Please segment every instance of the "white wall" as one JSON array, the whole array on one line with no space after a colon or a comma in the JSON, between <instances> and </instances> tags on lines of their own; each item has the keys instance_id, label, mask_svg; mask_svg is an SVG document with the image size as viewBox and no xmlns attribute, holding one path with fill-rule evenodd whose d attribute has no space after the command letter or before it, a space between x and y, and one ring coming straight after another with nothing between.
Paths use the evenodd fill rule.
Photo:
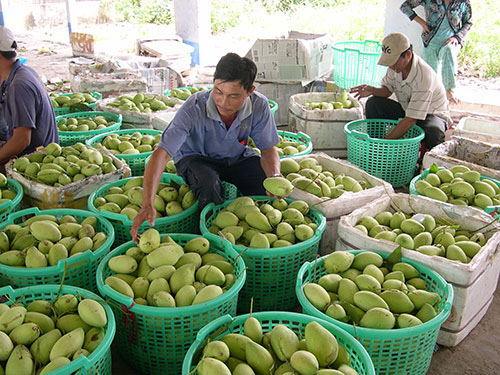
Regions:
<instances>
[{"instance_id":1,"label":"white wall","mask_svg":"<svg viewBox=\"0 0 500 375\"><path fill-rule=\"evenodd\" d=\"M405 14L400 11L400 7L403 2L402 0L386 0L386 14L384 28L384 36L394 32L400 32L405 34L413 45L414 51L416 54L421 55L423 47L421 36L422 27L415 22L410 20ZM419 16L425 19L423 6L414 9Z\"/></svg>"}]
</instances>

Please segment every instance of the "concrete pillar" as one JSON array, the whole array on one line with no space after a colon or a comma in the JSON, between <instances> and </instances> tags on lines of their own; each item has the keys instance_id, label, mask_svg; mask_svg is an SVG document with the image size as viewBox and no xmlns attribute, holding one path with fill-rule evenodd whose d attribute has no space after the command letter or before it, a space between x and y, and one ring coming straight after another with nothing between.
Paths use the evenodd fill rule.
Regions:
<instances>
[{"instance_id":1,"label":"concrete pillar","mask_svg":"<svg viewBox=\"0 0 500 375\"><path fill-rule=\"evenodd\" d=\"M206 0L174 0L174 14L175 18L176 34L182 38L183 42L195 48L192 54L191 66L200 65L205 65L207 58L209 46L209 41L211 34L210 9L210 1Z\"/></svg>"},{"instance_id":2,"label":"concrete pillar","mask_svg":"<svg viewBox=\"0 0 500 375\"><path fill-rule=\"evenodd\" d=\"M422 30L421 26L414 21L411 21L405 14L400 11L400 7L402 2L401 0L386 0L386 14L384 28L384 36L394 32L400 32L405 34L413 45L414 51L418 55L422 56L423 45L421 35ZM420 6L414 9L418 15L424 19L425 19L425 15L423 7Z\"/></svg>"}]
</instances>

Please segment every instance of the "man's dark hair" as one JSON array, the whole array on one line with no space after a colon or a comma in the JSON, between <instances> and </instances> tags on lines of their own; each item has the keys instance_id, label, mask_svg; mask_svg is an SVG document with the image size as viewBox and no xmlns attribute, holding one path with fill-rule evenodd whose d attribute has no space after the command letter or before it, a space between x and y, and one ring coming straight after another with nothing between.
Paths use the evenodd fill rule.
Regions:
<instances>
[{"instance_id":1,"label":"man's dark hair","mask_svg":"<svg viewBox=\"0 0 500 375\"><path fill-rule=\"evenodd\" d=\"M214 80L219 79L225 82L240 81L242 86L247 92L252 88L257 72L257 67L253 61L245 57L241 57L234 53L228 53L219 60L214 75Z\"/></svg>"},{"instance_id":2,"label":"man's dark hair","mask_svg":"<svg viewBox=\"0 0 500 375\"><path fill-rule=\"evenodd\" d=\"M17 56L17 52L15 51L0 51L0 55L6 59L10 60L11 59L16 57ZM17 48L17 44L14 40L11 46L13 48Z\"/></svg>"},{"instance_id":3,"label":"man's dark hair","mask_svg":"<svg viewBox=\"0 0 500 375\"><path fill-rule=\"evenodd\" d=\"M413 51L412 44L410 44L410 47L406 50L403 52L402 52L400 56L401 56L403 59L408 51L414 52Z\"/></svg>"}]
</instances>

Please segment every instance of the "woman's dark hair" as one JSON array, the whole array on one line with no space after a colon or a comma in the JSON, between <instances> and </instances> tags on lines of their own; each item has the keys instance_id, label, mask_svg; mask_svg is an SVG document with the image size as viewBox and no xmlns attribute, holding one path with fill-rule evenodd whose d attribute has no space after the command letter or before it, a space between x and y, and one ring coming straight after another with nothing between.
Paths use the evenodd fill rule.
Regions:
<instances>
[{"instance_id":1,"label":"woman's dark hair","mask_svg":"<svg viewBox=\"0 0 500 375\"><path fill-rule=\"evenodd\" d=\"M234 53L228 53L220 59L216 67L214 75L214 80L219 79L225 82L240 81L243 88L248 92L252 88L257 72L257 67L253 61L245 57L241 57Z\"/></svg>"}]
</instances>

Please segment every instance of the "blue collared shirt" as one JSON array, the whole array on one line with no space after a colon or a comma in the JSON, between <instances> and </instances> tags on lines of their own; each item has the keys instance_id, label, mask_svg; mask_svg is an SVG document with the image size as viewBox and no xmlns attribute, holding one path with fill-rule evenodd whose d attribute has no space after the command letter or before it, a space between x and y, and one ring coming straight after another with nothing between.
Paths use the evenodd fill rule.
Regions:
<instances>
[{"instance_id":1,"label":"blue collared shirt","mask_svg":"<svg viewBox=\"0 0 500 375\"><path fill-rule=\"evenodd\" d=\"M242 159L257 155L255 151L247 146L249 135L258 148L264 150L271 148L279 142L275 121L272 115L267 98L263 95L255 91L246 99L242 108L238 111L237 116L229 128L227 129L218 112L211 94L213 90L206 90L191 95L179 110L170 124L163 133L159 146L166 150L176 163L188 155L198 155L220 160L224 158L229 166Z\"/></svg>"}]
</instances>

